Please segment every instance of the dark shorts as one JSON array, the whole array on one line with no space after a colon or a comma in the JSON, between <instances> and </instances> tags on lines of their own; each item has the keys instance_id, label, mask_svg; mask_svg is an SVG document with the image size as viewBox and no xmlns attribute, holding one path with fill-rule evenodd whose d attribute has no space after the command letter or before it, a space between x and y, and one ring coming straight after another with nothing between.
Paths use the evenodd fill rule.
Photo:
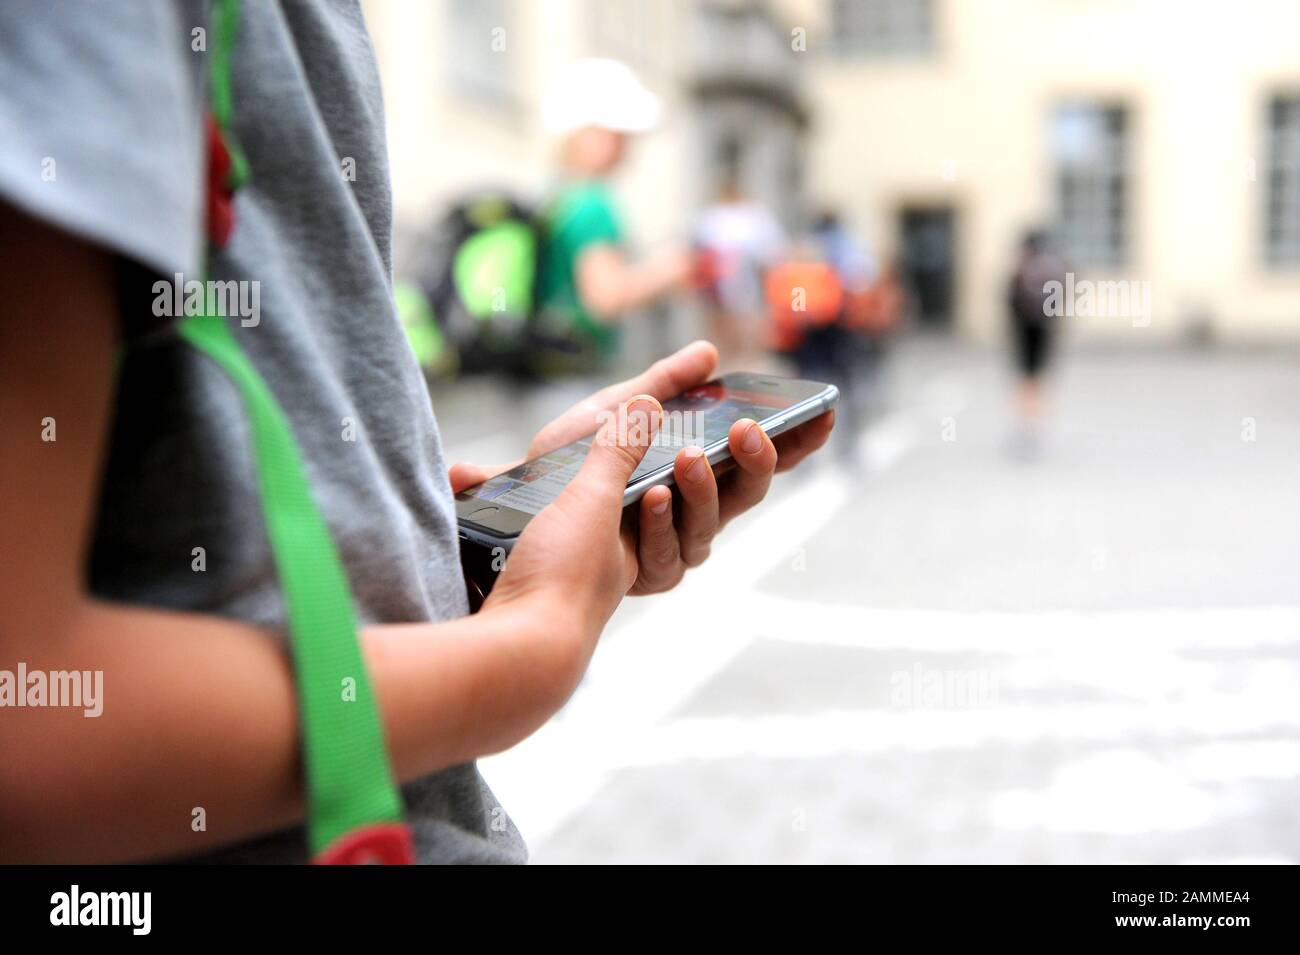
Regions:
<instances>
[{"instance_id":1,"label":"dark shorts","mask_svg":"<svg viewBox=\"0 0 1300 955\"><path fill-rule=\"evenodd\" d=\"M1052 340L1052 330L1046 322L1029 322L1017 320L1012 323L1016 363L1018 369L1025 377L1035 377L1041 373L1049 358Z\"/></svg>"}]
</instances>

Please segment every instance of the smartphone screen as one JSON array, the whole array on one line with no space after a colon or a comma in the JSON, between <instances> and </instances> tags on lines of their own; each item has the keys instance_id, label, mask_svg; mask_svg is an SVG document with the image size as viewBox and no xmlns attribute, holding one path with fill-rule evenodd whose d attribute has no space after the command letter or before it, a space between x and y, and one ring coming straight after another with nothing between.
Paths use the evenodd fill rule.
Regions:
<instances>
[{"instance_id":1,"label":"smartphone screen","mask_svg":"<svg viewBox=\"0 0 1300 955\"><path fill-rule=\"evenodd\" d=\"M827 385L768 376L738 374L707 382L663 403L663 420L652 444L628 482L629 486L670 473L676 454L682 448L693 444L707 450L725 441L732 423L745 417L762 423L777 413L826 392ZM527 519L552 502L579 471L595 435L584 437L456 494L458 516L507 535L520 529Z\"/></svg>"}]
</instances>

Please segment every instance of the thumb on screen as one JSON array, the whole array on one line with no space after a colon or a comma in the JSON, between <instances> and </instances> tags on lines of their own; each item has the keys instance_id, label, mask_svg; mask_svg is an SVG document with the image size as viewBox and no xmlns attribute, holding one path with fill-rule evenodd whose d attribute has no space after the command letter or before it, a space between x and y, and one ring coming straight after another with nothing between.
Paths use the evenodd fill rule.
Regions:
<instances>
[{"instance_id":1,"label":"thumb on screen","mask_svg":"<svg viewBox=\"0 0 1300 955\"><path fill-rule=\"evenodd\" d=\"M653 396L642 394L633 397L605 417L593 440L590 450L577 477L569 487L585 499L594 499L604 502L621 502L627 482L642 460L661 424L662 406Z\"/></svg>"}]
</instances>

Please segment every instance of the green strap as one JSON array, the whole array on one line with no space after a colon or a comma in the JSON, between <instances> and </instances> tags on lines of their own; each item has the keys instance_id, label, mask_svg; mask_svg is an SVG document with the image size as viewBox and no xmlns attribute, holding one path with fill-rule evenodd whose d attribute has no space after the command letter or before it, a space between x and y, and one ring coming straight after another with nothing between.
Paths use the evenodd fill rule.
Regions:
<instances>
[{"instance_id":1,"label":"green strap","mask_svg":"<svg viewBox=\"0 0 1300 955\"><path fill-rule=\"evenodd\" d=\"M222 136L231 160L231 168L228 185L232 189L236 189L248 180L248 163L234 135L232 85L230 64L234 41L240 18L240 0L219 0L214 15L214 34L209 60L209 97L211 110L222 132Z\"/></svg>"},{"instance_id":2,"label":"green strap","mask_svg":"<svg viewBox=\"0 0 1300 955\"><path fill-rule=\"evenodd\" d=\"M378 707L360 649L355 615L348 582L328 529L314 500L290 425L273 394L221 316L186 317L179 325L179 334L219 365L239 389L249 421L264 520L285 601L296 679L307 802L308 840L314 856L342 836L368 824L402 821L402 804L388 759ZM234 138L230 59L239 19L239 0L217 0L210 65L210 104L232 160L231 189L239 186L248 176L248 165Z\"/></svg>"},{"instance_id":3,"label":"green strap","mask_svg":"<svg viewBox=\"0 0 1300 955\"><path fill-rule=\"evenodd\" d=\"M402 806L389 764L377 703L361 654L348 582L327 527L313 499L291 429L276 399L221 317L193 316L180 322L180 335L222 367L241 393L251 429L262 509L286 604L297 685L308 804L308 836L314 855L340 836L369 823L401 821Z\"/></svg>"}]
</instances>

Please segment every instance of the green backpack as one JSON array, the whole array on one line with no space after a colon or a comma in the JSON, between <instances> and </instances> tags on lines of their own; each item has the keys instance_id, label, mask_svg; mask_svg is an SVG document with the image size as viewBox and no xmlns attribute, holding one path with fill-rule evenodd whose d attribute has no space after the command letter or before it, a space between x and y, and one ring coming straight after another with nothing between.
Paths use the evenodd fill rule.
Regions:
<instances>
[{"instance_id":1,"label":"green backpack","mask_svg":"<svg viewBox=\"0 0 1300 955\"><path fill-rule=\"evenodd\" d=\"M488 193L456 204L440 222L418 261L414 280L397 286L398 309L421 364L434 370L520 373L526 370L533 340L537 269L543 233L540 221L527 206L504 194Z\"/></svg>"}]
</instances>

